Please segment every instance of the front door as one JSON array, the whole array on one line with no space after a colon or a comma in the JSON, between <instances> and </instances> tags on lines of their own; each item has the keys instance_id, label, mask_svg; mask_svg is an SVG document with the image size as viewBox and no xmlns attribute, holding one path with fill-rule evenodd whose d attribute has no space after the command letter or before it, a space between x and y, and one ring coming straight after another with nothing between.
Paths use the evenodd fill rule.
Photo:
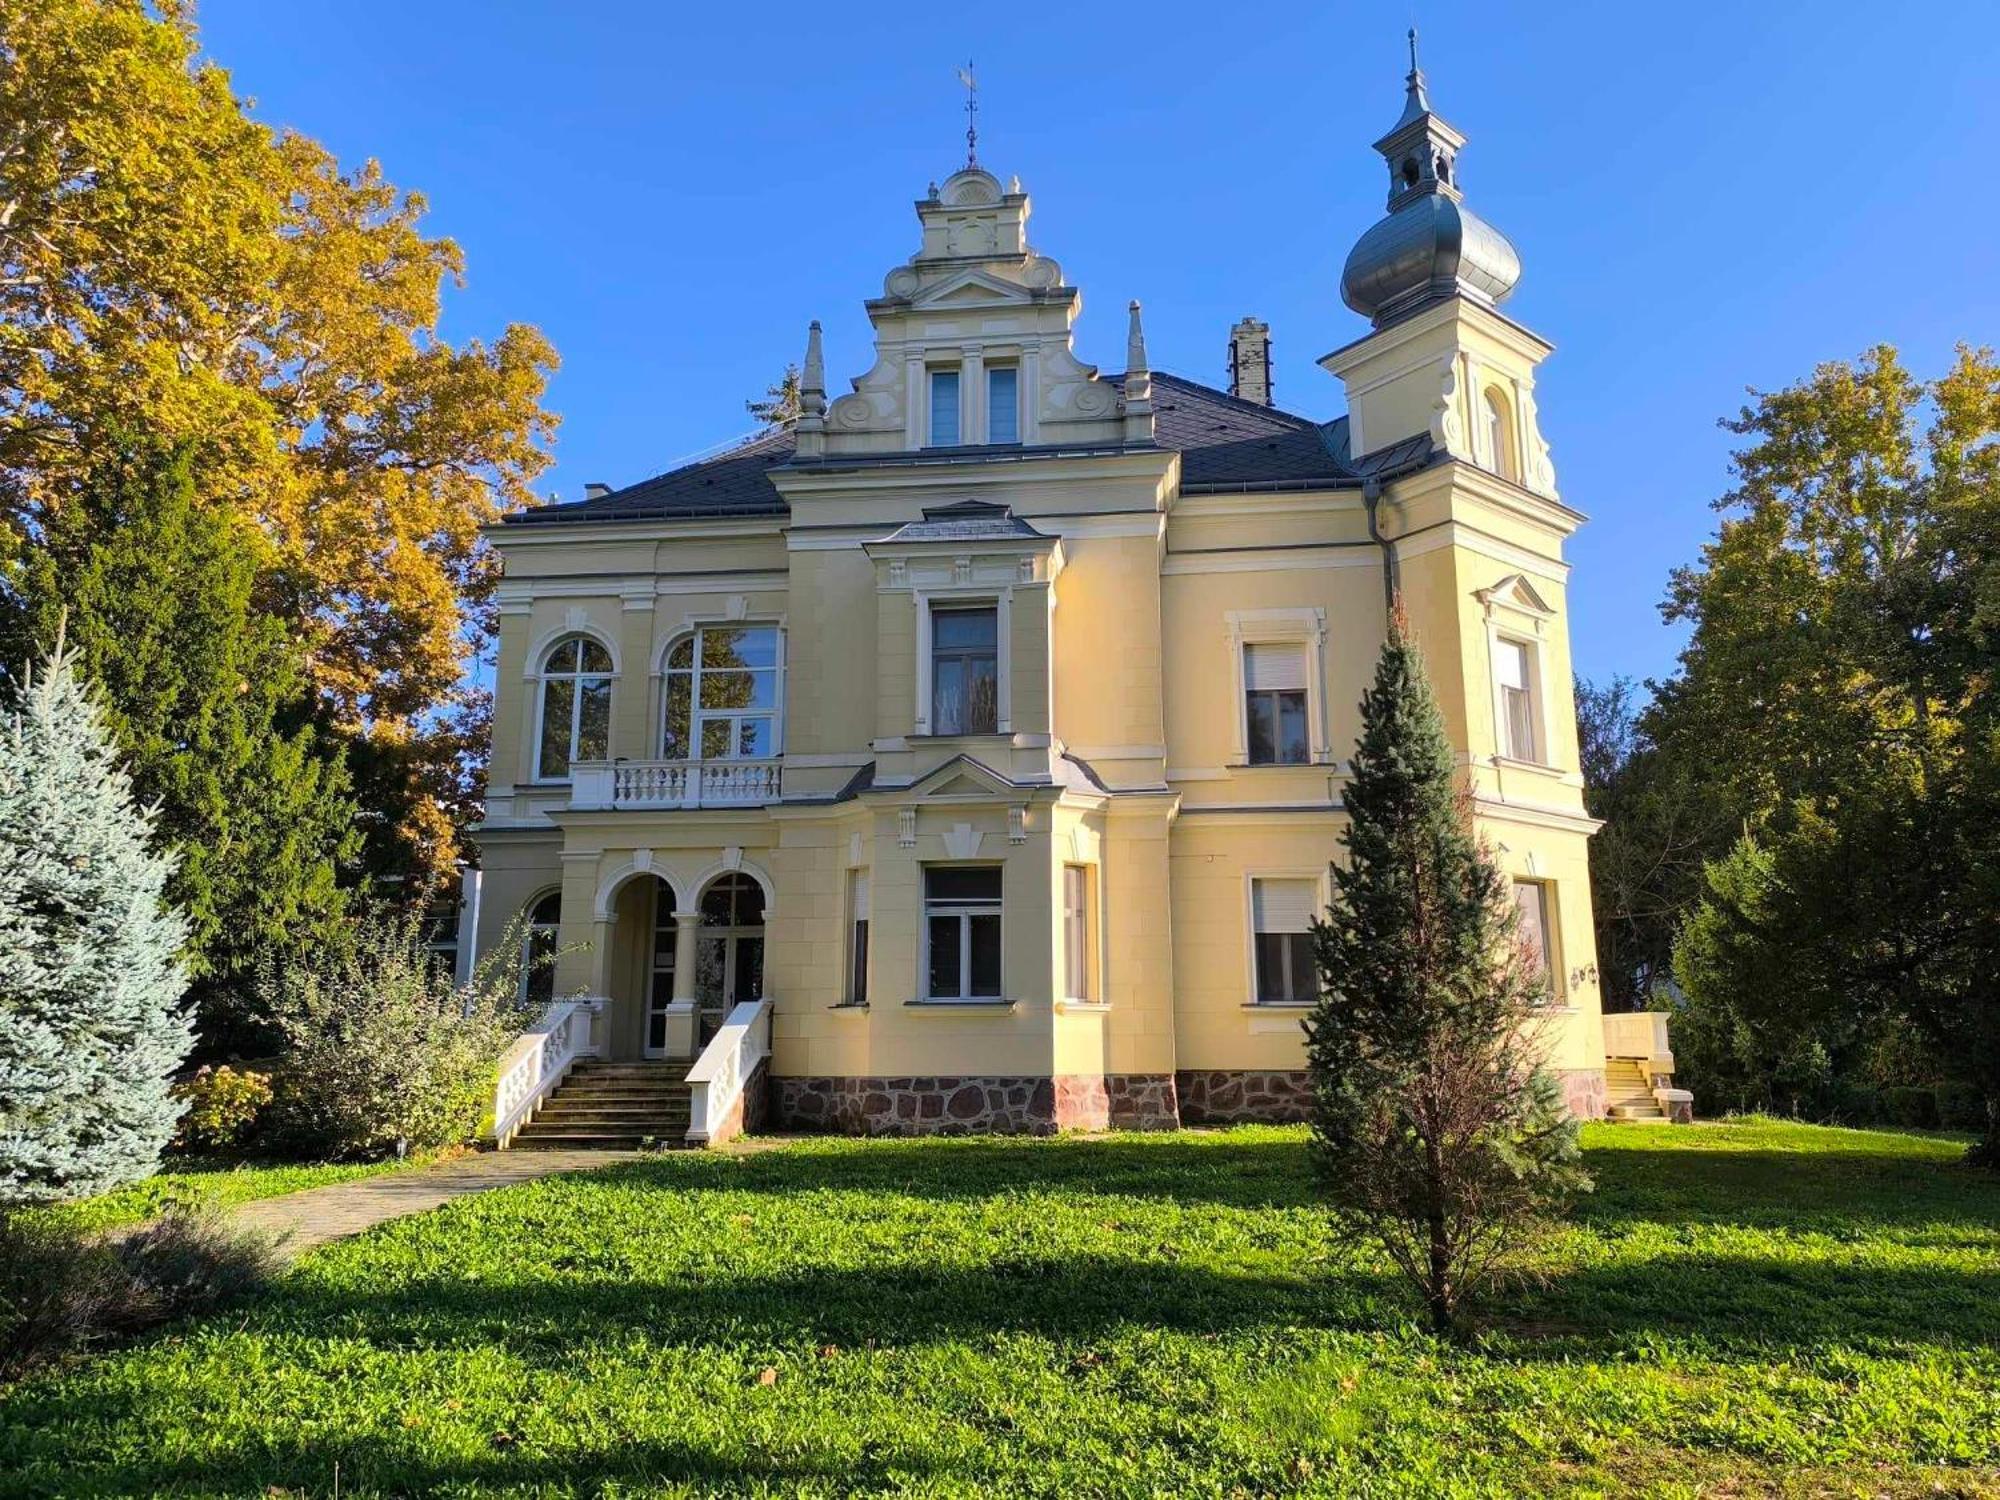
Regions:
<instances>
[{"instance_id":1,"label":"front door","mask_svg":"<svg viewBox=\"0 0 2000 1500\"><path fill-rule=\"evenodd\" d=\"M674 996L676 925L673 891L665 882L655 878L649 967L645 977L645 1010L642 1052L647 1059L667 1056L668 1032L667 1009Z\"/></svg>"},{"instance_id":2,"label":"front door","mask_svg":"<svg viewBox=\"0 0 2000 1500\"><path fill-rule=\"evenodd\" d=\"M700 897L700 929L697 945L698 1048L706 1046L734 1006L761 997L764 935L762 888L751 877L735 872L713 881Z\"/></svg>"}]
</instances>

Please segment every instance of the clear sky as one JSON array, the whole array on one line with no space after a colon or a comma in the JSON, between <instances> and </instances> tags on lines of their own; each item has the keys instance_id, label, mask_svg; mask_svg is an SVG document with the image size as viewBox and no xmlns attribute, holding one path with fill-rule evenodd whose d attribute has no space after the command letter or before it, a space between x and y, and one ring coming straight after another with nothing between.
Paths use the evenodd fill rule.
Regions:
<instances>
[{"instance_id":1,"label":"clear sky","mask_svg":"<svg viewBox=\"0 0 2000 1500\"><path fill-rule=\"evenodd\" d=\"M742 404L801 354L807 321L822 319L835 391L872 362L863 302L917 245L911 201L962 163L964 118L953 67L972 55L981 81L980 161L1033 195L1032 239L1085 293L1078 352L1108 371L1122 366L1125 301L1142 298L1153 365L1221 386L1228 327L1246 313L1272 324L1278 404L1322 419L1344 409L1339 387L1313 360L1365 331L1337 294L1346 251L1382 210L1383 170L1369 147L1401 109L1405 27L1418 23L1434 107L1470 138L1459 167L1468 203L1515 241L1525 274L1506 311L1558 345L1539 380L1538 401L1564 498L1593 518L1572 543L1572 642L1586 676L1664 674L1679 644L1656 614L1668 568L1692 557L1715 523L1707 504L1727 486L1728 437L1714 425L1752 385L1769 388L1888 340L1923 374L1940 371L1956 341L2000 343L2000 4L1837 0L1643 6L1439 1L943 8L462 0L203 0L203 41L269 123L295 127L429 197L428 228L461 241L469 285L448 297L447 336L487 336L514 319L539 324L564 357L551 397L564 422L545 492L576 499L587 480L626 484L748 428Z\"/></svg>"}]
</instances>

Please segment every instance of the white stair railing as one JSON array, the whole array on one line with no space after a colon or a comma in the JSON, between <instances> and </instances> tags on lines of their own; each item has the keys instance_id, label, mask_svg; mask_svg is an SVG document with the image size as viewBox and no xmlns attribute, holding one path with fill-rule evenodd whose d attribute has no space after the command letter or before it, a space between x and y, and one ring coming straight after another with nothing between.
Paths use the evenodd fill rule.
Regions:
<instances>
[{"instance_id":1,"label":"white stair railing","mask_svg":"<svg viewBox=\"0 0 2000 1500\"><path fill-rule=\"evenodd\" d=\"M518 1036L499 1060L494 1097L494 1136L497 1149L504 1149L561 1081L579 1057L594 1055L593 1020L605 1002L599 997L581 996L552 1002L539 1021Z\"/></svg>"},{"instance_id":2,"label":"white stair railing","mask_svg":"<svg viewBox=\"0 0 2000 1500\"><path fill-rule=\"evenodd\" d=\"M740 1108L746 1087L758 1067L770 1054L772 1000L767 997L735 1005L719 1030L688 1071L685 1079L690 1088L690 1125L685 1139L692 1145L717 1145L742 1133L744 1110Z\"/></svg>"}]
</instances>

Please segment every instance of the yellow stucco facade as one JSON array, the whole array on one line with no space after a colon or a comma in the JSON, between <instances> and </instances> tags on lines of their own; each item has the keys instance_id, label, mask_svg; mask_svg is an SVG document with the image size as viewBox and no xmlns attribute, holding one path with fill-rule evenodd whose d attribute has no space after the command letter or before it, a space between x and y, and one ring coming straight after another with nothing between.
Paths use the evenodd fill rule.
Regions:
<instances>
[{"instance_id":1,"label":"yellow stucco facade","mask_svg":"<svg viewBox=\"0 0 2000 1500\"><path fill-rule=\"evenodd\" d=\"M1343 820L1342 790L1393 582L1426 657L1470 786L1480 833L1537 911L1555 997L1551 1054L1579 1113L1602 1111L1604 1061L1571 685L1565 542L1582 518L1559 499L1532 392L1547 346L1473 289L1447 286L1323 359L1346 416L1310 419L1150 371L1134 303L1122 376L1102 376L1072 350L1081 294L1026 239L1027 195L971 167L917 203L923 246L867 305L878 345L872 367L829 403L816 324L796 426L655 480L527 515L490 533L504 561L490 795L483 831L478 943L539 910L555 947L554 992L602 997L596 1044L612 1059L691 1055L733 1000L771 998L770 1106L779 1123L856 1130L1029 1129L1296 1116L1303 1102L1301 913L1322 906Z\"/></svg>"}]
</instances>

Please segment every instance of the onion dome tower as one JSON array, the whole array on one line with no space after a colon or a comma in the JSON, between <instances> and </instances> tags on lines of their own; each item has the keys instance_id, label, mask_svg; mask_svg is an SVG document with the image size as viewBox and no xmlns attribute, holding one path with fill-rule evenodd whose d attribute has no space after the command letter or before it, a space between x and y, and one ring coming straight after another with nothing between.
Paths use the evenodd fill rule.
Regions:
<instances>
[{"instance_id":1,"label":"onion dome tower","mask_svg":"<svg viewBox=\"0 0 2000 1500\"><path fill-rule=\"evenodd\" d=\"M1430 109L1424 74L1418 65L1415 29L1409 32L1411 65L1403 114L1373 148L1386 160L1391 180L1386 216L1363 234L1346 261L1340 285L1344 302L1380 328L1445 299L1460 295L1490 307L1509 296L1520 276L1520 258L1506 237L1463 205L1456 160L1466 138Z\"/></svg>"}]
</instances>

